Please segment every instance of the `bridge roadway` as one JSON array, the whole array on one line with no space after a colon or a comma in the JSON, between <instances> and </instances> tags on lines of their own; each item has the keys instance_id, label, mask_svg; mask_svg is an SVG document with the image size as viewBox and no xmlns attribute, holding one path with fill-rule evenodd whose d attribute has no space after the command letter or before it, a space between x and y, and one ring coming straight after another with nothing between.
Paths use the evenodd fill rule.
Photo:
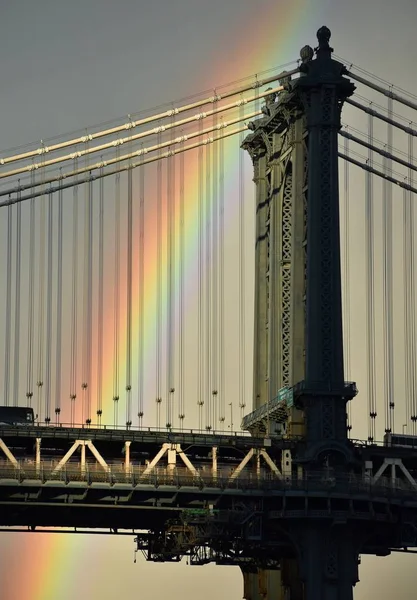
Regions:
<instances>
[{"instance_id":1,"label":"bridge roadway","mask_svg":"<svg viewBox=\"0 0 417 600\"><path fill-rule=\"evenodd\" d=\"M287 450L300 449L301 440L251 438L243 435L206 434L202 433L72 428L47 426L43 427L0 427L0 499L0 527L58 527L121 530L139 533L138 547L148 549L149 560L170 560L188 553L199 565L195 548L205 544L211 549L222 540L222 551L211 554L216 562L231 563L238 543L240 555L253 555L255 546L259 543L259 552L276 550L288 556L290 546L283 550L282 526L287 519L317 517L358 523L373 520L392 528L404 514L404 507L417 508L417 450L391 448L356 441L357 466L353 465L350 474L335 477L332 471L307 473L295 464L286 469ZM157 540L163 533L166 537L172 527L176 530L174 548ZM197 513L204 523L190 523L190 516ZM192 540L184 541L185 521L187 531L193 530ZM406 545L417 546L417 536L413 533ZM232 547L225 551L225 538Z\"/></svg>"}]
</instances>

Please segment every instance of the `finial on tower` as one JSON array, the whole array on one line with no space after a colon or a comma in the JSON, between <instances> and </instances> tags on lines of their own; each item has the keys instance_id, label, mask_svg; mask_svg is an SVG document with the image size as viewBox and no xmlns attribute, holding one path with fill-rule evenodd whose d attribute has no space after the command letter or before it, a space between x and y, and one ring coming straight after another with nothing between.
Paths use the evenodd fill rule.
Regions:
<instances>
[{"instance_id":1,"label":"finial on tower","mask_svg":"<svg viewBox=\"0 0 417 600\"><path fill-rule=\"evenodd\" d=\"M308 62L312 60L314 56L314 51L312 47L307 45L301 49L300 54L301 61L303 64Z\"/></svg>"},{"instance_id":2,"label":"finial on tower","mask_svg":"<svg viewBox=\"0 0 417 600\"><path fill-rule=\"evenodd\" d=\"M330 47L329 42L331 35L330 29L323 25L317 32L317 37L319 45L316 49L317 56L326 56L330 57L331 52L333 52L333 48Z\"/></svg>"}]
</instances>

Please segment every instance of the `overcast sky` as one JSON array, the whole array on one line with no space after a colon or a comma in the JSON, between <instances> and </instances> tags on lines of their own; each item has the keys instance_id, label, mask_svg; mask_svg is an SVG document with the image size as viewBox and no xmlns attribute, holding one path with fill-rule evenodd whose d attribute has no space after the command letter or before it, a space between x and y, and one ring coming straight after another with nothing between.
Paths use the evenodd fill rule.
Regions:
<instances>
[{"instance_id":1,"label":"overcast sky","mask_svg":"<svg viewBox=\"0 0 417 600\"><path fill-rule=\"evenodd\" d=\"M315 31L324 23L332 29L332 44L338 55L412 92L417 94L415 32L417 21L417 5L414 0L385 1L381 0L154 0L74 0L67 2L56 0L3 0L0 24L0 107L1 113L0 146L2 150L106 121L216 86L245 75L261 71L297 58L301 47L306 44L315 45ZM213 600L237 600L242 597L242 581L238 570L230 567L189 568L185 566L151 565L141 560L133 565L133 541L129 538L85 537L0 534L0 595L2 600L48 600L138 598L153 600ZM415 596L417 562L411 557L396 556L382 559L364 559L356 595L358 600L408 600Z\"/></svg>"}]
</instances>

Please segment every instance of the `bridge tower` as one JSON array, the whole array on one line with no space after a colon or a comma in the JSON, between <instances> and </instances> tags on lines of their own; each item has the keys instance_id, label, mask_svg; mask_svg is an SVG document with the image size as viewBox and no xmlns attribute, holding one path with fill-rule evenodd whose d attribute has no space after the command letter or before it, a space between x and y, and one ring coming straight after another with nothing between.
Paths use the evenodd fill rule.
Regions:
<instances>
[{"instance_id":1,"label":"bridge tower","mask_svg":"<svg viewBox=\"0 0 417 600\"><path fill-rule=\"evenodd\" d=\"M268 405L261 419L249 419L251 431L304 437L303 450L293 454L285 450L282 459L282 473L289 476L310 474L325 467L338 471L346 470L351 460L347 431L346 404L356 393L356 385L344 383L340 256L338 169L338 134L341 110L345 99L353 93L354 85L343 75L344 66L331 58L330 31L324 26L317 33L319 43L315 51L308 45L301 50L300 79L282 81L286 91L268 99L263 110L265 116L251 124L252 133L244 140L243 148L249 152L253 162L256 191L255 304L253 415L261 406ZM354 537L343 527L329 527L318 521L289 523L287 534L294 541L295 557L283 557L278 571L262 571L244 574L246 600L278 599L291 600L352 599L352 588L357 580L358 557ZM287 402L273 403L286 388L289 392Z\"/></svg>"}]
</instances>

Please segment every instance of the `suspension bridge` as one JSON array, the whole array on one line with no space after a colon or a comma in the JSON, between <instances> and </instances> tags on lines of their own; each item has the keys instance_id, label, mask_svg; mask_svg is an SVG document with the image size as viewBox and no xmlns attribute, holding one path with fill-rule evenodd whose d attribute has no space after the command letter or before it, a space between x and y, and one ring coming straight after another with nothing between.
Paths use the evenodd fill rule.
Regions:
<instances>
[{"instance_id":1,"label":"suspension bridge","mask_svg":"<svg viewBox=\"0 0 417 600\"><path fill-rule=\"evenodd\" d=\"M149 560L176 562L186 555L194 565L212 562L241 567L246 600L352 598L360 554L382 555L417 547L417 422L414 173L414 150L416 97L332 54L329 30L320 29L316 51L306 45L293 63L113 122L3 152L0 159L1 271L5 286L0 301L3 359L0 363L4 407L29 407L35 416L33 423L0 423L0 526L6 530L50 531L59 528L134 534L136 546ZM239 165L230 178L230 157L239 153ZM190 280L199 292L191 295Z\"/></svg>"}]
</instances>

